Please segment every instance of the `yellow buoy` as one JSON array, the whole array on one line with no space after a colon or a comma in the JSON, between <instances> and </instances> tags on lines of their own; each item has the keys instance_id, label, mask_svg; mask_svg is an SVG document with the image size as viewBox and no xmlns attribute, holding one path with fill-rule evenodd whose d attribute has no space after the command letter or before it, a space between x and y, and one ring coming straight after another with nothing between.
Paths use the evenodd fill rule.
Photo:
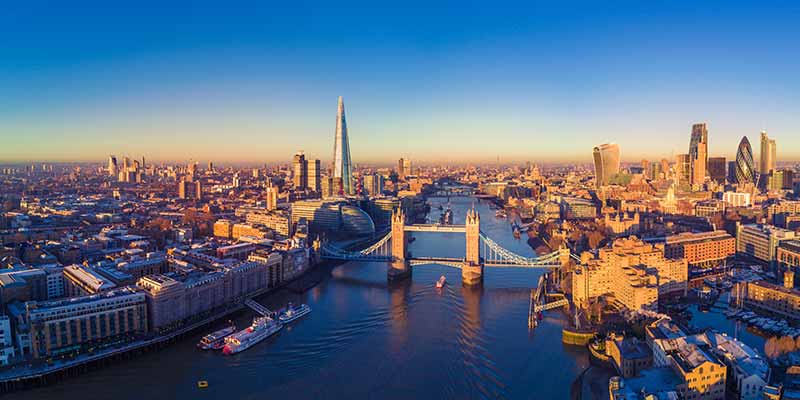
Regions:
<instances>
[{"instance_id":1,"label":"yellow buoy","mask_svg":"<svg viewBox=\"0 0 800 400\"><path fill-rule=\"evenodd\" d=\"M199 388L207 388L208 386L208 382L204 380L201 380L197 382L198 389Z\"/></svg>"}]
</instances>

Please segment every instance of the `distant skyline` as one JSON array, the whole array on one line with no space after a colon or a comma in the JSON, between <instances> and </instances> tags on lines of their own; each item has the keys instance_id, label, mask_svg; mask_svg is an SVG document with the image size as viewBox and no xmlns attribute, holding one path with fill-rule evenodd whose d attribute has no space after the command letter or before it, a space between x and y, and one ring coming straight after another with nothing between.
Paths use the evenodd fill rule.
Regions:
<instances>
[{"instance_id":1,"label":"distant skyline","mask_svg":"<svg viewBox=\"0 0 800 400\"><path fill-rule=\"evenodd\" d=\"M592 147L604 143L619 143L623 162L667 158L688 151L692 123L708 122L708 155L733 159L740 139L746 135L757 149L762 128L777 142L777 161L800 160L800 131L796 115L800 105L799 4L785 2L740 3L736 2L522 2L489 8L486 3L455 2L433 6L427 2L402 2L402 6L371 3L253 3L222 8L215 2L194 2L182 4L140 3L129 7L88 0L77 4L24 2L5 5L0 21L0 161L104 161L109 154L145 157L150 161L211 160L217 163L288 162L298 149L329 164L333 153L337 96L344 96L353 164L388 164L403 156L422 164L439 161L491 163L499 156L502 162L592 162Z\"/></svg>"}]
</instances>

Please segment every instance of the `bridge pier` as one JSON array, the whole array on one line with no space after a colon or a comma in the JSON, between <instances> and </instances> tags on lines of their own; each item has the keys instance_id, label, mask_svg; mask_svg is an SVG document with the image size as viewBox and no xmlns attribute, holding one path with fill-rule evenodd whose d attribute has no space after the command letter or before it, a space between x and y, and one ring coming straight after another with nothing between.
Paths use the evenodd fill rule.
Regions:
<instances>
[{"instance_id":1,"label":"bridge pier","mask_svg":"<svg viewBox=\"0 0 800 400\"><path fill-rule=\"evenodd\" d=\"M390 281L394 281L406 279L411 277L412 273L412 268L407 260L388 261L387 272L387 279Z\"/></svg>"},{"instance_id":2,"label":"bridge pier","mask_svg":"<svg viewBox=\"0 0 800 400\"><path fill-rule=\"evenodd\" d=\"M484 267L483 264L475 264L464 262L461 269L462 271L462 282L464 285L471 286L481 285L483 282L483 271Z\"/></svg>"},{"instance_id":3,"label":"bridge pier","mask_svg":"<svg viewBox=\"0 0 800 400\"><path fill-rule=\"evenodd\" d=\"M392 213L392 221L391 230L392 234L391 249L391 261L388 262L387 275L388 281L395 281L411 277L411 267L409 263L407 250L408 240L405 230L405 216L400 207Z\"/></svg>"},{"instance_id":4,"label":"bridge pier","mask_svg":"<svg viewBox=\"0 0 800 400\"><path fill-rule=\"evenodd\" d=\"M466 245L464 262L462 266L462 283L469 286L482 284L483 280L483 270L484 266L480 256L480 216L474 209L470 209L467 214L465 223Z\"/></svg>"}]
</instances>

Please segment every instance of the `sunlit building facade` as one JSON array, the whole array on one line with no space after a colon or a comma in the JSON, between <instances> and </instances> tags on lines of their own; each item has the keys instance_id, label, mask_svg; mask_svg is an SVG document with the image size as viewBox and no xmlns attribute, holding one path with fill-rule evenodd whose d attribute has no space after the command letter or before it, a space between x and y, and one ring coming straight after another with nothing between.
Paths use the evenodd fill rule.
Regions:
<instances>
[{"instance_id":1,"label":"sunlit building facade","mask_svg":"<svg viewBox=\"0 0 800 400\"><path fill-rule=\"evenodd\" d=\"M610 177L620 172L620 150L617 144L609 143L611 144L604 144L594 147L593 154L597 187L605 186L608 185Z\"/></svg>"}]
</instances>

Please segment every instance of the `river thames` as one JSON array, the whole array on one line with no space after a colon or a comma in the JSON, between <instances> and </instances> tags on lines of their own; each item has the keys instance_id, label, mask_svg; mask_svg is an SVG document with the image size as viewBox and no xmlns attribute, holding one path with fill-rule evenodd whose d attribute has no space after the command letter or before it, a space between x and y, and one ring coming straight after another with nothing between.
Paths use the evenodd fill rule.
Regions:
<instances>
[{"instance_id":1,"label":"river thames","mask_svg":"<svg viewBox=\"0 0 800 400\"><path fill-rule=\"evenodd\" d=\"M190 398L194 399L367 398L507 398L568 399L572 382L589 364L586 350L561 344L561 330L565 318L560 310L546 313L544 323L531 332L527 325L530 292L543 270L486 268L482 289L462 288L460 270L438 265L414 267L412 279L388 285L385 263L350 263L334 267L319 284L301 295L285 289L257 299L271 310L283 307L289 301L309 304L314 311L275 336L235 356L196 350L195 345L203 334L223 326L224 321L162 350L125 360L44 387L12 394L14 399L135 399ZM501 245L522 255L535 255L525 241L514 238L507 220L497 218L487 204L470 198L451 198L455 224L464 223L465 213L473 204L480 213L482 230ZM408 249L416 256L464 257L464 234L417 233ZM248 309L232 316L239 327L246 326L255 314ZM448 283L442 291L435 288L435 281L444 274ZM446 201L433 197L431 217L438 217L437 205ZM208 380L209 388L197 388L197 380Z\"/></svg>"}]
</instances>

